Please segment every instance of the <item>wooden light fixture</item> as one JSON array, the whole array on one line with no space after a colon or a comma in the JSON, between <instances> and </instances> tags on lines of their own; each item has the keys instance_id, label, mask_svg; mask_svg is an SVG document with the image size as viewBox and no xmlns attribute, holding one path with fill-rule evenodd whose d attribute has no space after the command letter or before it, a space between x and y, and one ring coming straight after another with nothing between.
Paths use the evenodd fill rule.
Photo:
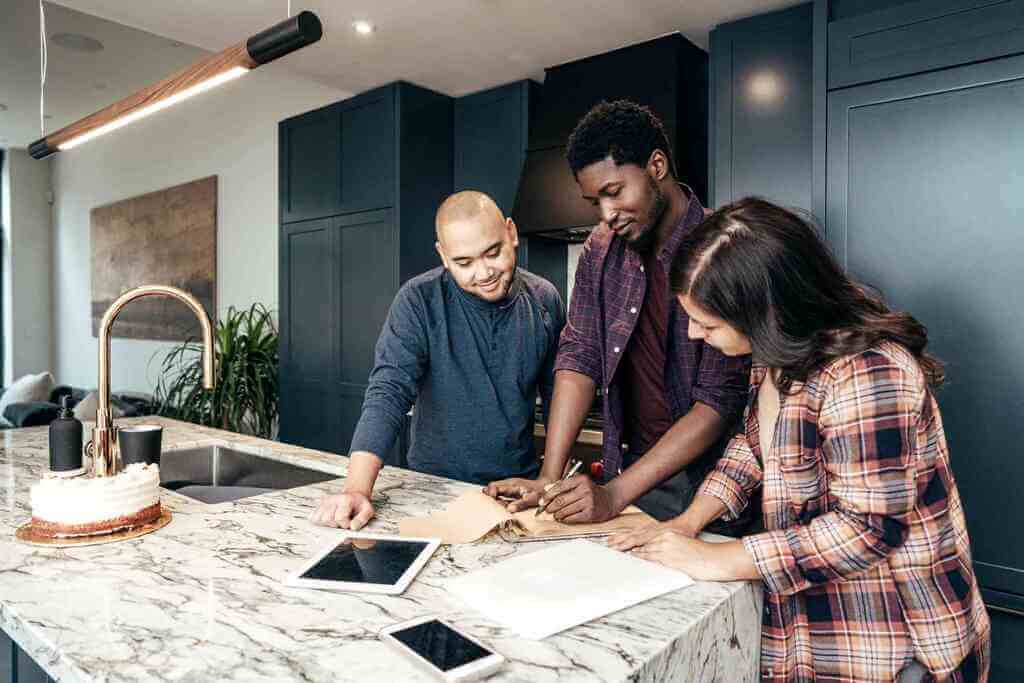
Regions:
<instances>
[{"instance_id":1,"label":"wooden light fixture","mask_svg":"<svg viewBox=\"0 0 1024 683\"><path fill-rule=\"evenodd\" d=\"M322 26L318 17L310 11L303 11L290 18L216 54L210 56L166 78L32 143L27 149L33 158L43 159L61 150L67 150L242 75L253 69L317 41L322 37Z\"/></svg>"}]
</instances>

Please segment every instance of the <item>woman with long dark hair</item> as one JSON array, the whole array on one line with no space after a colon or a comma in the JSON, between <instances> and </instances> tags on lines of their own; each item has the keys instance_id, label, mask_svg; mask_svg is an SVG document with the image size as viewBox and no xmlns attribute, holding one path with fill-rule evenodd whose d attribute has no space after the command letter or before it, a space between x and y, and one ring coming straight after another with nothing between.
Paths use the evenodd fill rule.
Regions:
<instances>
[{"instance_id":1,"label":"woman with long dark hair","mask_svg":"<svg viewBox=\"0 0 1024 683\"><path fill-rule=\"evenodd\" d=\"M760 199L746 199L719 209L689 234L679 248L669 284L690 318L689 333L729 355L753 354L750 393L742 427L688 509L673 521L612 539L612 546L684 571L701 580L761 579L765 593L761 664L763 679L783 681L987 681L991 630L973 572L964 514L951 468L940 413L931 390L943 381L942 365L926 352L927 331L911 314L895 312L847 276L807 220ZM705 543L695 537L711 520L736 518L759 489L762 495L764 531L727 543Z\"/></svg>"}]
</instances>

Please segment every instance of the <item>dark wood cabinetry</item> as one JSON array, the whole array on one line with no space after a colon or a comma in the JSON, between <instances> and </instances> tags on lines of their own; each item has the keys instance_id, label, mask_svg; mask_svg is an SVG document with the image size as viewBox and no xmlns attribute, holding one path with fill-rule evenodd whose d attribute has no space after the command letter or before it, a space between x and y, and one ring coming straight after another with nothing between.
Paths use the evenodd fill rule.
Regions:
<instances>
[{"instance_id":1,"label":"dark wood cabinetry","mask_svg":"<svg viewBox=\"0 0 1024 683\"><path fill-rule=\"evenodd\" d=\"M504 214L509 215L512 210L528 143L530 109L538 97L540 86L533 81L521 81L458 98L454 104L454 155L453 190L475 189L486 193L493 198Z\"/></svg>"},{"instance_id":2,"label":"dark wood cabinetry","mask_svg":"<svg viewBox=\"0 0 1024 683\"><path fill-rule=\"evenodd\" d=\"M279 126L280 218L283 223L393 206L395 195L395 133L394 126L396 98L394 88L381 89L286 120Z\"/></svg>"},{"instance_id":3,"label":"dark wood cabinetry","mask_svg":"<svg viewBox=\"0 0 1024 683\"><path fill-rule=\"evenodd\" d=\"M812 4L718 27L712 34L712 143L713 195L717 205L751 192L800 206L808 188L806 154L810 151L812 203L837 256L854 277L879 289L893 308L910 311L928 327L931 350L946 364L948 382L937 394L970 533L976 574L993 621L993 680L1020 680L1019 650L1024 641L1024 550L1019 540L1024 514L1014 498L1024 475L1015 427L1024 408L1019 389L1024 373L1017 340L1024 336L1024 315L1011 299L1024 284L1024 249L1016 227L1024 210L1024 183L1018 170L1024 138L1018 123L1024 113L1024 2L1017 0L817 0ZM751 78L775 68L789 96L771 108L754 106Z\"/></svg>"},{"instance_id":4,"label":"dark wood cabinetry","mask_svg":"<svg viewBox=\"0 0 1024 683\"><path fill-rule=\"evenodd\" d=\"M910 311L928 327L931 350L947 364L948 385L938 393L954 469L965 506L978 578L983 587L1024 596L1024 545L1013 540L1024 525L1024 512L1014 499L1024 474L1016 428L1024 409L1020 388L1024 376L1019 345L1012 341L1024 337L1024 312L1010 300L1024 285L1024 246L1017 226L1024 211L1024 182L1019 170L1024 131L1019 122L1024 110L1024 57L1014 57L837 91L829 96L828 233L838 257L857 278L880 288L893 308Z\"/></svg>"},{"instance_id":5,"label":"dark wood cabinetry","mask_svg":"<svg viewBox=\"0 0 1024 683\"><path fill-rule=\"evenodd\" d=\"M875 3L866 11L837 19L828 25L828 87L832 89L960 65L1024 52L1024 0L918 0L910 2Z\"/></svg>"},{"instance_id":6,"label":"dark wood cabinetry","mask_svg":"<svg viewBox=\"0 0 1024 683\"><path fill-rule=\"evenodd\" d=\"M281 409L280 440L338 453L347 453L372 367L375 343L395 294L403 281L435 265L433 214L452 186L452 99L407 83L396 83L282 122L279 131L281 170L281 220L279 251L279 293L281 344ZM405 451L400 443L391 458Z\"/></svg>"},{"instance_id":7,"label":"dark wood cabinetry","mask_svg":"<svg viewBox=\"0 0 1024 683\"><path fill-rule=\"evenodd\" d=\"M711 203L717 207L749 195L758 195L782 204L809 210L812 204L812 4L805 5L716 27L710 38L711 107L710 144Z\"/></svg>"}]
</instances>

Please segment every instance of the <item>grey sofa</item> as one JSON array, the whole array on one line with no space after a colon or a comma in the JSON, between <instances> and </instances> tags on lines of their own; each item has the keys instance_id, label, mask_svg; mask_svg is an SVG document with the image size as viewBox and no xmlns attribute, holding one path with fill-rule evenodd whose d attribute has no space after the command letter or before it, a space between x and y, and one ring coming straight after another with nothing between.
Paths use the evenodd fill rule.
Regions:
<instances>
[{"instance_id":1,"label":"grey sofa","mask_svg":"<svg viewBox=\"0 0 1024 683\"><path fill-rule=\"evenodd\" d=\"M13 403L6 407L3 417L7 424L0 424L1 429L49 425L59 414L61 400L63 396L70 396L69 404L72 408L93 390L63 385L58 385L50 394L49 401ZM131 393L133 394L111 394L111 404L122 413L123 418L154 414L156 408L150 395ZM5 386L0 394L7 390Z\"/></svg>"}]
</instances>

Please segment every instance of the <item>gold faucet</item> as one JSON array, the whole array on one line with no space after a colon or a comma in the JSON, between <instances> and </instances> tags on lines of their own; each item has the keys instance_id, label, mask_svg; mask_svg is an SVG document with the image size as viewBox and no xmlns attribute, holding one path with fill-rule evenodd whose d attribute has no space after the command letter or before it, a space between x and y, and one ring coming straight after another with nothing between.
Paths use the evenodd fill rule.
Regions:
<instances>
[{"instance_id":1,"label":"gold faucet","mask_svg":"<svg viewBox=\"0 0 1024 683\"><path fill-rule=\"evenodd\" d=\"M120 468L120 460L117 442L117 435L110 411L110 339L113 322L122 309L131 301L148 296L169 296L177 299L189 306L199 319L203 337L203 362L204 388L209 390L214 388L214 364L213 333L211 322L203 307L192 295L178 288L162 285L145 285L125 292L112 303L103 316L99 329L99 373L98 402L95 426L91 442L86 445L86 452L93 454L93 475L99 477L116 475Z\"/></svg>"}]
</instances>

